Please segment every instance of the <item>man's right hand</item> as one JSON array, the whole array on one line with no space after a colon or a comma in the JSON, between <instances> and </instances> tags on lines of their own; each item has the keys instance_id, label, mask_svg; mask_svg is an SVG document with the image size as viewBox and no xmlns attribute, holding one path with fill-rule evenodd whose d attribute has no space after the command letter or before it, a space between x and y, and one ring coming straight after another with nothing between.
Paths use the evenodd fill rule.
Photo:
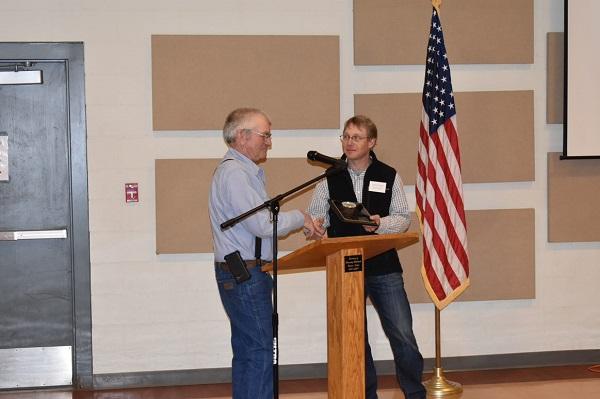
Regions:
<instances>
[{"instance_id":1,"label":"man's right hand","mask_svg":"<svg viewBox=\"0 0 600 399\"><path fill-rule=\"evenodd\" d=\"M305 221L303 231L306 239L313 240L321 239L325 234L325 230L323 227L323 221L321 218L313 220L310 214L303 212L304 217Z\"/></svg>"}]
</instances>

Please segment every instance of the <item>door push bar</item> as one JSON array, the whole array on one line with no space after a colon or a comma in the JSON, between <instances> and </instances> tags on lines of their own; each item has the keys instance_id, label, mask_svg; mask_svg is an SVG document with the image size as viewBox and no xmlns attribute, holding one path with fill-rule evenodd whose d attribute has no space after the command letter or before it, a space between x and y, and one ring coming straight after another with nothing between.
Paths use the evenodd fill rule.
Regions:
<instances>
[{"instance_id":1,"label":"door push bar","mask_svg":"<svg viewBox=\"0 0 600 399\"><path fill-rule=\"evenodd\" d=\"M67 238L67 229L58 229L56 230L39 230L17 231L0 231L0 241L32 240L35 239L63 239Z\"/></svg>"}]
</instances>

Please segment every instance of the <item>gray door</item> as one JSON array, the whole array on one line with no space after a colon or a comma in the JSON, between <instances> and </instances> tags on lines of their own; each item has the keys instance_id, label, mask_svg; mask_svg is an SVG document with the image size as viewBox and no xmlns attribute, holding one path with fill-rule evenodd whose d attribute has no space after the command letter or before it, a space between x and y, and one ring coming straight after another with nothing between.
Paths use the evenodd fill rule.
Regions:
<instances>
[{"instance_id":1,"label":"gray door","mask_svg":"<svg viewBox=\"0 0 600 399\"><path fill-rule=\"evenodd\" d=\"M72 128L68 60L51 60L37 59L31 69L42 70L43 84L0 85L0 131L8 145L8 170L0 181L0 388L71 385L74 377L76 329L76 308L74 291L79 281L76 277L74 226L74 201L87 201L87 190L82 198L73 197L72 172L73 158L80 160L82 154L72 154L71 138ZM0 51L0 67L12 61L3 60ZM89 274L89 242L87 269ZM85 288L89 297L89 284Z\"/></svg>"}]
</instances>

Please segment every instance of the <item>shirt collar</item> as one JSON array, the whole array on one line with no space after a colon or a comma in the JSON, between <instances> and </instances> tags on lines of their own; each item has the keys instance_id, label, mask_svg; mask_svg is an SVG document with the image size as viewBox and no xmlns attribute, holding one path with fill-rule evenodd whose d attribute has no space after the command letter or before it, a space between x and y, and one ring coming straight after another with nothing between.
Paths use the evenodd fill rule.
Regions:
<instances>
[{"instance_id":1,"label":"shirt collar","mask_svg":"<svg viewBox=\"0 0 600 399\"><path fill-rule=\"evenodd\" d=\"M365 174L366 173L366 169L358 171L356 171L348 167L348 172L352 175L358 177Z\"/></svg>"},{"instance_id":2,"label":"shirt collar","mask_svg":"<svg viewBox=\"0 0 600 399\"><path fill-rule=\"evenodd\" d=\"M250 173L254 175L260 175L262 170L260 167L242 153L230 147L224 157L224 159L232 158L239 161L246 170Z\"/></svg>"},{"instance_id":3,"label":"shirt collar","mask_svg":"<svg viewBox=\"0 0 600 399\"><path fill-rule=\"evenodd\" d=\"M349 165L347 168L348 171L355 176L359 176L365 173L368 168L373 164L373 162L377 160L375 153L371 150L369 153L369 164L366 169L358 171L353 170ZM346 160L347 158L345 154L343 154L341 158L342 160Z\"/></svg>"}]
</instances>

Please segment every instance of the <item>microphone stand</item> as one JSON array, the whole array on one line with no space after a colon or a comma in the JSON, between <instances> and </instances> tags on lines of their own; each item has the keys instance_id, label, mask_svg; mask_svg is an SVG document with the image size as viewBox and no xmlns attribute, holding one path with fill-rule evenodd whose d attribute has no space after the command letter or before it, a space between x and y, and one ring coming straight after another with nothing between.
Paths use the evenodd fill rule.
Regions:
<instances>
[{"instance_id":1,"label":"microphone stand","mask_svg":"<svg viewBox=\"0 0 600 399\"><path fill-rule=\"evenodd\" d=\"M284 198L301 190L328 176L339 173L345 170L345 166L340 165L328 168L326 172L284 193L278 195L258 206L221 224L220 226L222 230L230 227L236 224L242 220L264 209L268 208L272 214L273 228L272 248L273 256L272 262L273 270L272 274L273 278L273 307L272 320L273 342L273 396L275 399L279 398L279 360L278 329L279 321L277 309L277 278L278 266L277 253L278 249L277 242L278 241L277 232L278 215L280 210L280 203Z\"/></svg>"}]
</instances>

